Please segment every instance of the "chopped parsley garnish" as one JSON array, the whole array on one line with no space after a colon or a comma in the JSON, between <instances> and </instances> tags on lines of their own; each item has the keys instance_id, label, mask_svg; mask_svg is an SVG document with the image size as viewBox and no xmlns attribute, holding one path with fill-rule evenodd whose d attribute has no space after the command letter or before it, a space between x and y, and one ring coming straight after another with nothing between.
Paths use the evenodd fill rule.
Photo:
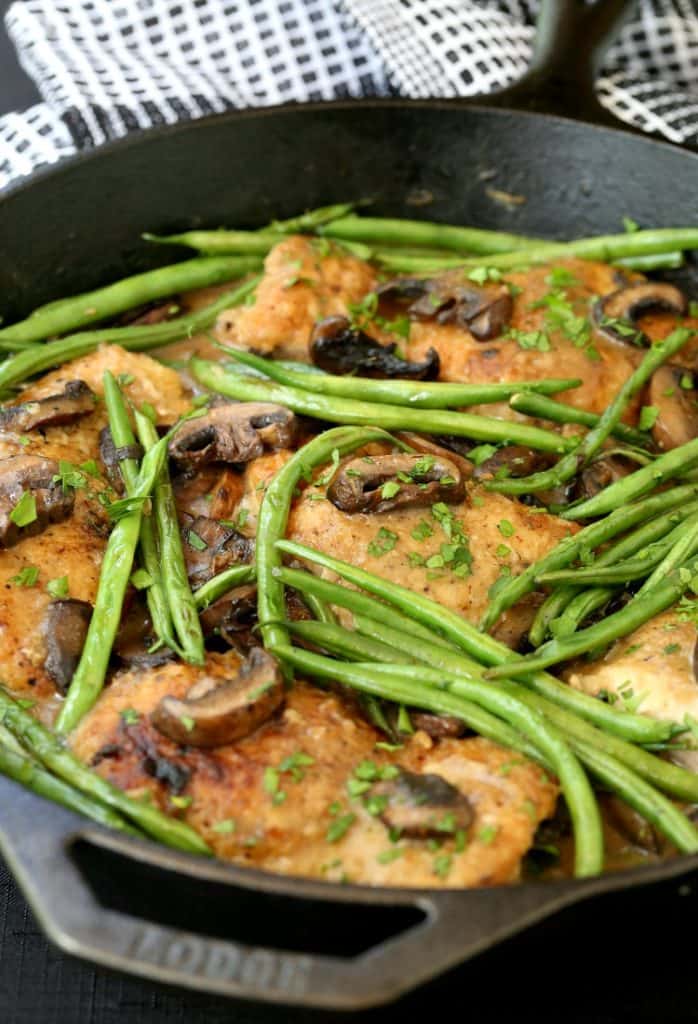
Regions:
<instances>
[{"instance_id":1,"label":"chopped parsley garnish","mask_svg":"<svg viewBox=\"0 0 698 1024\"><path fill-rule=\"evenodd\" d=\"M203 551L207 549L208 547L207 543L193 530L188 530L187 535L187 540L190 546L196 550Z\"/></svg>"},{"instance_id":2,"label":"chopped parsley garnish","mask_svg":"<svg viewBox=\"0 0 698 1024\"><path fill-rule=\"evenodd\" d=\"M677 643L672 643L664 646L664 654L669 655L679 652L681 649L681 645Z\"/></svg>"},{"instance_id":3,"label":"chopped parsley garnish","mask_svg":"<svg viewBox=\"0 0 698 1024\"><path fill-rule=\"evenodd\" d=\"M546 282L554 288L563 288L580 284L580 282L569 269L562 267L553 267L546 278Z\"/></svg>"},{"instance_id":4,"label":"chopped parsley garnish","mask_svg":"<svg viewBox=\"0 0 698 1024\"><path fill-rule=\"evenodd\" d=\"M78 489L84 489L87 485L85 474L72 463L66 460L59 460L59 472L53 476L53 482L60 482L64 494L69 488Z\"/></svg>"},{"instance_id":5,"label":"chopped parsley garnish","mask_svg":"<svg viewBox=\"0 0 698 1024\"><path fill-rule=\"evenodd\" d=\"M504 519L499 522L498 527L499 532L505 537L509 538L513 536L515 532L515 529L513 525L509 520Z\"/></svg>"},{"instance_id":6,"label":"chopped parsley garnish","mask_svg":"<svg viewBox=\"0 0 698 1024\"><path fill-rule=\"evenodd\" d=\"M512 328L507 333L505 336L515 341L522 350L537 350L543 352L551 351L552 347L548 335L543 331L524 331Z\"/></svg>"},{"instance_id":7,"label":"chopped parsley garnish","mask_svg":"<svg viewBox=\"0 0 698 1024\"><path fill-rule=\"evenodd\" d=\"M10 582L17 586L26 587L31 587L35 586L38 580L40 572L39 568L32 565L24 567L18 574L10 578Z\"/></svg>"},{"instance_id":8,"label":"chopped parsley garnish","mask_svg":"<svg viewBox=\"0 0 698 1024\"><path fill-rule=\"evenodd\" d=\"M484 844L487 845L491 844L498 832L498 827L495 825L486 825L479 831L478 836L479 841Z\"/></svg>"},{"instance_id":9,"label":"chopped parsley garnish","mask_svg":"<svg viewBox=\"0 0 698 1024\"><path fill-rule=\"evenodd\" d=\"M315 763L315 759L303 751L297 751L283 759L278 766L279 773L290 773L294 782L299 783L305 778L305 768L311 766Z\"/></svg>"},{"instance_id":10,"label":"chopped parsley garnish","mask_svg":"<svg viewBox=\"0 0 698 1024\"><path fill-rule=\"evenodd\" d=\"M474 269L467 275L469 280L479 284L483 284L489 281L497 282L501 280L502 274L500 270L493 267L482 266Z\"/></svg>"},{"instance_id":11,"label":"chopped parsley garnish","mask_svg":"<svg viewBox=\"0 0 698 1024\"><path fill-rule=\"evenodd\" d=\"M47 581L46 590L54 599L66 599L69 595L69 588L67 575Z\"/></svg>"},{"instance_id":12,"label":"chopped parsley garnish","mask_svg":"<svg viewBox=\"0 0 698 1024\"><path fill-rule=\"evenodd\" d=\"M412 530L410 535L415 541L420 542L432 536L434 531L431 526L426 520L422 519Z\"/></svg>"},{"instance_id":13,"label":"chopped parsley garnish","mask_svg":"<svg viewBox=\"0 0 698 1024\"><path fill-rule=\"evenodd\" d=\"M356 819L356 815L350 812L334 819L328 828L326 834L326 841L332 843L339 841L345 835Z\"/></svg>"},{"instance_id":14,"label":"chopped parsley garnish","mask_svg":"<svg viewBox=\"0 0 698 1024\"><path fill-rule=\"evenodd\" d=\"M236 828L236 821L233 819L224 819L212 826L212 831L222 835L231 834L235 832Z\"/></svg>"},{"instance_id":15,"label":"chopped parsley garnish","mask_svg":"<svg viewBox=\"0 0 698 1024\"><path fill-rule=\"evenodd\" d=\"M29 491L23 491L20 497L10 513L9 517L12 523L21 528L31 524L37 520L36 500L33 494Z\"/></svg>"},{"instance_id":16,"label":"chopped parsley garnish","mask_svg":"<svg viewBox=\"0 0 698 1024\"><path fill-rule=\"evenodd\" d=\"M180 718L181 723L187 732L191 732L194 728L196 723L192 717L183 714Z\"/></svg>"},{"instance_id":17,"label":"chopped parsley garnish","mask_svg":"<svg viewBox=\"0 0 698 1024\"><path fill-rule=\"evenodd\" d=\"M659 415L659 409L654 406L645 406L641 408L638 424L640 430L650 430L654 426Z\"/></svg>"},{"instance_id":18,"label":"chopped parsley garnish","mask_svg":"<svg viewBox=\"0 0 698 1024\"><path fill-rule=\"evenodd\" d=\"M497 451L497 447L490 444L482 444L471 449L467 456L467 457L475 466L479 466L494 455Z\"/></svg>"},{"instance_id":19,"label":"chopped parsley garnish","mask_svg":"<svg viewBox=\"0 0 698 1024\"><path fill-rule=\"evenodd\" d=\"M375 557L380 557L393 550L398 540L398 534L384 527L381 527L373 540L368 545L368 553Z\"/></svg>"},{"instance_id":20,"label":"chopped parsley garnish","mask_svg":"<svg viewBox=\"0 0 698 1024\"><path fill-rule=\"evenodd\" d=\"M381 488L381 497L386 500L388 500L396 496L401 490L400 484L394 481L386 481Z\"/></svg>"},{"instance_id":21,"label":"chopped parsley garnish","mask_svg":"<svg viewBox=\"0 0 698 1024\"><path fill-rule=\"evenodd\" d=\"M625 216L622 219L624 230L628 233L633 233L639 231L639 224L632 218Z\"/></svg>"},{"instance_id":22,"label":"chopped parsley garnish","mask_svg":"<svg viewBox=\"0 0 698 1024\"><path fill-rule=\"evenodd\" d=\"M444 878L449 874L452 864L452 856L448 854L440 854L433 860L433 873L439 877Z\"/></svg>"},{"instance_id":23,"label":"chopped parsley garnish","mask_svg":"<svg viewBox=\"0 0 698 1024\"><path fill-rule=\"evenodd\" d=\"M376 858L377 862L384 865L392 862L402 856L405 851L404 847L394 846L379 853Z\"/></svg>"},{"instance_id":24,"label":"chopped parsley garnish","mask_svg":"<svg viewBox=\"0 0 698 1024\"><path fill-rule=\"evenodd\" d=\"M121 710L121 718L125 725L129 726L137 724L140 720L140 713L134 708L129 707Z\"/></svg>"},{"instance_id":25,"label":"chopped parsley garnish","mask_svg":"<svg viewBox=\"0 0 698 1024\"><path fill-rule=\"evenodd\" d=\"M191 804L193 799L191 795L171 795L169 799L172 806L179 809L187 809Z\"/></svg>"}]
</instances>

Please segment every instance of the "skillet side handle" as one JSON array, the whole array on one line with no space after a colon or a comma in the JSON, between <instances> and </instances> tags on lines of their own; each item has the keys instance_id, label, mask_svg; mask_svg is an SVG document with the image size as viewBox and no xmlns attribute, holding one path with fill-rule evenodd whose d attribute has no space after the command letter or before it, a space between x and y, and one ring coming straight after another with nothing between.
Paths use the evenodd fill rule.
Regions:
<instances>
[{"instance_id":1,"label":"skillet side handle","mask_svg":"<svg viewBox=\"0 0 698 1024\"><path fill-rule=\"evenodd\" d=\"M598 0L591 6L583 0L541 0L532 60L527 72L520 80L504 90L479 99L480 104L570 117L588 122L633 130L632 126L617 118L598 101L594 84L605 53L618 31L637 6L638 0Z\"/></svg>"},{"instance_id":2,"label":"skillet side handle","mask_svg":"<svg viewBox=\"0 0 698 1024\"><path fill-rule=\"evenodd\" d=\"M148 844L123 839L0 778L0 847L46 935L63 951L112 969L125 971L155 981L237 998L340 1010L356 1010L384 1004L565 906L590 894L582 887L569 892L533 887L442 893L399 891L355 894L341 886L334 897L329 886L321 895L330 904L351 903L353 913L361 914L362 904L414 907L425 914L420 923L352 958L343 958L246 945L154 923L100 906L68 852L75 840L85 840L157 864L163 853L191 871L192 858L160 850ZM259 887L255 879L245 882L246 871L230 869L231 879L237 886ZM196 878L182 876L182 885L196 886ZM305 903L301 894L295 913L303 914ZM206 878L206 867L194 864L194 871ZM294 882L286 881L286 896ZM317 945L322 948L323 936L318 934Z\"/></svg>"}]
</instances>

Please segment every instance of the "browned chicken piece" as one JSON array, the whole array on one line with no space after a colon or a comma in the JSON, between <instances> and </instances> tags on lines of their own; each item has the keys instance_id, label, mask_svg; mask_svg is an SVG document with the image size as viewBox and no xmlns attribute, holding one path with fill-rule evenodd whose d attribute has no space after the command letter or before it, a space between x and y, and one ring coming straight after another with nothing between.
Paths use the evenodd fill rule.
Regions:
<instances>
[{"instance_id":1,"label":"browned chicken piece","mask_svg":"<svg viewBox=\"0 0 698 1024\"><path fill-rule=\"evenodd\" d=\"M687 736L689 743L697 746L696 738L690 728L698 722L698 699L696 649L698 634L695 623L674 608L656 616L632 633L615 643L604 656L588 664L574 663L561 673L570 685L594 696L602 696L617 706L634 710L653 718L689 725ZM698 750L684 750L671 756L698 771Z\"/></svg>"},{"instance_id":2,"label":"browned chicken piece","mask_svg":"<svg viewBox=\"0 0 698 1024\"><path fill-rule=\"evenodd\" d=\"M40 534L23 538L12 547L0 549L0 656L4 683L16 695L41 701L54 697L54 683L45 669L46 643L41 626L52 598L46 588L49 581L66 579L67 594L61 595L90 603L94 602L109 525L96 494L104 488L99 463L99 432L108 420L103 402L96 402L93 411L70 423L20 433L0 432L0 462L12 457L27 456L67 463L68 478L78 482L72 514L61 522L50 523ZM106 368L122 380L127 394L138 405L149 401L164 421L172 421L189 406L177 374L145 355L127 352L118 346L104 347L93 354L66 364L25 389L18 402L25 403L62 392L67 381L83 380L98 397L102 392L102 376Z\"/></svg>"},{"instance_id":3,"label":"browned chicken piece","mask_svg":"<svg viewBox=\"0 0 698 1024\"><path fill-rule=\"evenodd\" d=\"M541 510L484 490L482 486L470 484L464 501L394 509L384 513L343 513L326 496L326 487L308 487L293 507L286 536L419 592L476 623L487 606L489 589L502 577L521 572L572 531L569 524ZM529 598L509 611L498 624L497 636L515 646L535 615L535 602ZM326 467L315 479L321 479Z\"/></svg>"},{"instance_id":4,"label":"browned chicken piece","mask_svg":"<svg viewBox=\"0 0 698 1024\"><path fill-rule=\"evenodd\" d=\"M348 254L346 250L324 240L292 236L272 248L265 262L265 274L257 289L254 305L232 309L221 314L215 331L219 340L279 358L307 361L310 332L315 322L328 316L348 313L350 304L359 302L375 286L375 272L368 264Z\"/></svg>"},{"instance_id":5,"label":"browned chicken piece","mask_svg":"<svg viewBox=\"0 0 698 1024\"><path fill-rule=\"evenodd\" d=\"M111 781L135 795L150 790L163 808L179 812L224 859L280 873L380 885L435 886L479 886L516 881L522 857L530 846L538 823L552 814L558 790L539 766L484 739L444 740L436 744L420 730L396 753L375 748L381 736L340 697L297 681L288 693L285 709L252 734L233 745L207 750L179 746L156 731L148 717L164 695L183 696L197 675L190 666L170 664L146 674L131 672L117 676L71 739L74 751ZM404 812L405 802L391 796L390 784L404 779L412 785L431 787L415 801L420 815L433 828L436 839L397 837L383 821L390 806ZM223 681L236 673L236 658L232 654L211 655L205 671ZM442 795L453 796L453 787L459 792L451 810ZM431 814L428 803L435 788L438 796Z\"/></svg>"}]
</instances>

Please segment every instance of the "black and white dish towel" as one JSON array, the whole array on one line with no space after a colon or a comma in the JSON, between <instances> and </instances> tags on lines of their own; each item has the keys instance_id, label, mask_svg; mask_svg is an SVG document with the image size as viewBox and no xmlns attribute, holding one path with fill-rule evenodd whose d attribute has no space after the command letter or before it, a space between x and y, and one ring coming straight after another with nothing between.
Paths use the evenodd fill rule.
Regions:
<instances>
[{"instance_id":1,"label":"black and white dish towel","mask_svg":"<svg viewBox=\"0 0 698 1024\"><path fill-rule=\"evenodd\" d=\"M483 93L505 86L526 70L538 0L17 0L9 8L5 23L21 62L38 87L42 101L28 110L0 117L0 188L42 165L133 131L238 107L313 100L379 96L442 97ZM642 0L636 17L626 25L609 54L598 87L601 100L621 118L680 143L698 146L698 0Z\"/></svg>"}]
</instances>

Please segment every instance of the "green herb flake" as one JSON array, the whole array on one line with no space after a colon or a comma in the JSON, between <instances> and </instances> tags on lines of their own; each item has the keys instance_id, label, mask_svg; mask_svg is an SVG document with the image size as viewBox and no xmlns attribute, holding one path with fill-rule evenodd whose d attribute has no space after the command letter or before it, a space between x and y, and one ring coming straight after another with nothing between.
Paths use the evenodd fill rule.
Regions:
<instances>
[{"instance_id":1,"label":"green herb flake","mask_svg":"<svg viewBox=\"0 0 698 1024\"><path fill-rule=\"evenodd\" d=\"M145 569L139 568L132 573L130 577L131 584L138 590L142 590L147 589L153 585L153 578Z\"/></svg>"},{"instance_id":2,"label":"green herb flake","mask_svg":"<svg viewBox=\"0 0 698 1024\"><path fill-rule=\"evenodd\" d=\"M400 484L394 481L386 481L381 488L381 497L386 500L388 500L396 496L401 490Z\"/></svg>"},{"instance_id":3,"label":"green herb flake","mask_svg":"<svg viewBox=\"0 0 698 1024\"><path fill-rule=\"evenodd\" d=\"M191 795L171 795L169 799L172 806L178 809L187 809L191 804L193 799Z\"/></svg>"},{"instance_id":4,"label":"green herb flake","mask_svg":"<svg viewBox=\"0 0 698 1024\"><path fill-rule=\"evenodd\" d=\"M645 406L641 409L638 423L639 429L646 431L652 429L659 415L659 409L654 406Z\"/></svg>"},{"instance_id":5,"label":"green herb flake","mask_svg":"<svg viewBox=\"0 0 698 1024\"><path fill-rule=\"evenodd\" d=\"M50 596L56 599L66 599L69 595L69 585L67 575L47 581L46 590Z\"/></svg>"},{"instance_id":6,"label":"green herb flake","mask_svg":"<svg viewBox=\"0 0 698 1024\"><path fill-rule=\"evenodd\" d=\"M443 878L447 877L450 871L452 864L452 856L448 854L440 854L433 860L433 873L437 876Z\"/></svg>"},{"instance_id":7,"label":"green herb flake","mask_svg":"<svg viewBox=\"0 0 698 1024\"><path fill-rule=\"evenodd\" d=\"M500 270L493 267L482 266L474 269L467 275L468 280L472 281L478 284L484 284L488 281L497 282L501 280L502 274Z\"/></svg>"},{"instance_id":8,"label":"green herb flake","mask_svg":"<svg viewBox=\"0 0 698 1024\"><path fill-rule=\"evenodd\" d=\"M478 834L479 841L485 845L491 844L495 838L498 832L498 826L494 825L487 825L482 827Z\"/></svg>"},{"instance_id":9,"label":"green herb flake","mask_svg":"<svg viewBox=\"0 0 698 1024\"><path fill-rule=\"evenodd\" d=\"M553 267L546 279L546 283L555 288L564 288L579 285L579 281L570 270L564 267Z\"/></svg>"},{"instance_id":10,"label":"green herb flake","mask_svg":"<svg viewBox=\"0 0 698 1024\"><path fill-rule=\"evenodd\" d=\"M400 705L397 720L397 729L401 734L412 735L415 731L408 712L404 705Z\"/></svg>"},{"instance_id":11,"label":"green herb flake","mask_svg":"<svg viewBox=\"0 0 698 1024\"><path fill-rule=\"evenodd\" d=\"M378 863L384 865L391 863L403 855L405 851L404 847L394 846L379 853L376 858Z\"/></svg>"},{"instance_id":12,"label":"green herb flake","mask_svg":"<svg viewBox=\"0 0 698 1024\"><path fill-rule=\"evenodd\" d=\"M685 372L687 373L683 373L680 379L680 387L685 390L690 390L693 386L693 379L692 374Z\"/></svg>"},{"instance_id":13,"label":"green herb flake","mask_svg":"<svg viewBox=\"0 0 698 1024\"><path fill-rule=\"evenodd\" d=\"M125 725L129 726L137 724L140 720L141 715L137 710L131 707L127 707L121 711L121 718Z\"/></svg>"},{"instance_id":14,"label":"green herb flake","mask_svg":"<svg viewBox=\"0 0 698 1024\"><path fill-rule=\"evenodd\" d=\"M509 538L513 536L515 532L515 529L513 525L509 520L504 519L499 522L498 527L499 532L505 537Z\"/></svg>"},{"instance_id":15,"label":"green herb flake","mask_svg":"<svg viewBox=\"0 0 698 1024\"><path fill-rule=\"evenodd\" d=\"M279 774L277 770L271 766L267 766L264 771L263 778L263 789L270 795L275 794L279 788Z\"/></svg>"},{"instance_id":16,"label":"green herb flake","mask_svg":"<svg viewBox=\"0 0 698 1024\"><path fill-rule=\"evenodd\" d=\"M192 717L185 715L180 716L180 721L183 726L187 732L192 732L195 726L195 721Z\"/></svg>"},{"instance_id":17,"label":"green herb flake","mask_svg":"<svg viewBox=\"0 0 698 1024\"><path fill-rule=\"evenodd\" d=\"M398 540L398 534L384 527L381 527L373 540L368 545L368 553L375 557L380 557L393 550Z\"/></svg>"},{"instance_id":18,"label":"green herb flake","mask_svg":"<svg viewBox=\"0 0 698 1024\"><path fill-rule=\"evenodd\" d=\"M193 530L187 530L187 543L193 548L198 551L205 551L208 547L207 543Z\"/></svg>"},{"instance_id":19,"label":"green herb flake","mask_svg":"<svg viewBox=\"0 0 698 1024\"><path fill-rule=\"evenodd\" d=\"M236 829L236 821L231 818L227 819L223 819L212 826L212 831L221 835L228 835L234 833Z\"/></svg>"},{"instance_id":20,"label":"green herb flake","mask_svg":"<svg viewBox=\"0 0 698 1024\"><path fill-rule=\"evenodd\" d=\"M636 233L639 229L639 225L634 219L627 216L623 216L622 221L624 229L627 233Z\"/></svg>"},{"instance_id":21,"label":"green herb flake","mask_svg":"<svg viewBox=\"0 0 698 1024\"><path fill-rule=\"evenodd\" d=\"M404 749L404 744L398 743L391 743L383 741L379 741L374 744L374 749L389 752L395 752L399 750Z\"/></svg>"},{"instance_id":22,"label":"green herb flake","mask_svg":"<svg viewBox=\"0 0 698 1024\"><path fill-rule=\"evenodd\" d=\"M33 565L29 565L22 568L21 572L10 578L10 582L16 586L25 587L31 587L35 586L38 580L40 572L39 568Z\"/></svg>"},{"instance_id":23,"label":"green herb flake","mask_svg":"<svg viewBox=\"0 0 698 1024\"><path fill-rule=\"evenodd\" d=\"M412 539L418 542L421 542L430 537L433 536L433 529L429 523L425 520L421 519L417 526L413 528L410 535Z\"/></svg>"},{"instance_id":24,"label":"green herb flake","mask_svg":"<svg viewBox=\"0 0 698 1024\"><path fill-rule=\"evenodd\" d=\"M479 466L494 455L498 451L497 447L491 444L481 444L471 449L467 456L467 457L475 466Z\"/></svg>"},{"instance_id":25,"label":"green herb flake","mask_svg":"<svg viewBox=\"0 0 698 1024\"><path fill-rule=\"evenodd\" d=\"M551 351L552 347L549 337L545 332L540 330L527 332L516 329L510 329L506 336L515 341L522 350L537 350L543 352L547 352Z\"/></svg>"},{"instance_id":26,"label":"green herb flake","mask_svg":"<svg viewBox=\"0 0 698 1024\"><path fill-rule=\"evenodd\" d=\"M21 528L31 524L37 520L36 501L34 495L29 491L23 491L17 502L9 514L10 521L17 526Z\"/></svg>"},{"instance_id":27,"label":"green herb flake","mask_svg":"<svg viewBox=\"0 0 698 1024\"><path fill-rule=\"evenodd\" d=\"M677 653L681 650L681 645L677 643L672 643L664 646L664 654L671 655Z\"/></svg>"},{"instance_id":28,"label":"green herb flake","mask_svg":"<svg viewBox=\"0 0 698 1024\"><path fill-rule=\"evenodd\" d=\"M335 819L328 828L326 834L326 841L330 843L338 842L349 830L356 820L356 815L350 812Z\"/></svg>"}]
</instances>

